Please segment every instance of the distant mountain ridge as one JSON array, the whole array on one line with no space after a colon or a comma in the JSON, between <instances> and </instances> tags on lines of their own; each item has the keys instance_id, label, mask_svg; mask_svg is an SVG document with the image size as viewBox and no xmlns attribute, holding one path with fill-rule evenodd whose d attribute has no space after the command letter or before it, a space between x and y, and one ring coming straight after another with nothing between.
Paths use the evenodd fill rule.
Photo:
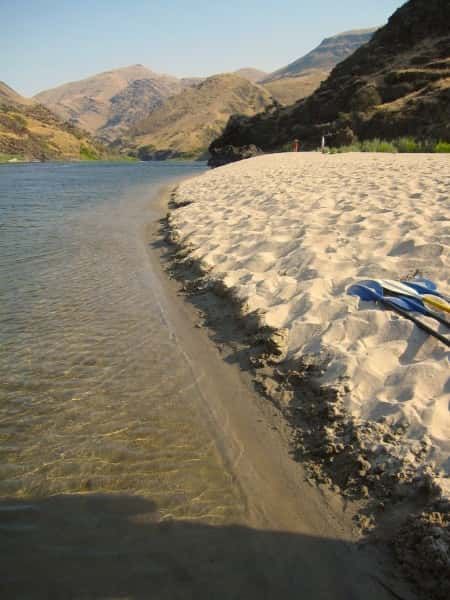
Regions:
<instances>
[{"instance_id":1,"label":"distant mountain ridge","mask_svg":"<svg viewBox=\"0 0 450 600\"><path fill-rule=\"evenodd\" d=\"M326 71L330 71L337 64L345 59L352 54L355 50L369 41L378 28L372 28L368 29L347 31L325 39L315 48L307 54L261 79L261 83L268 83L280 79L290 77L296 77L307 71L315 70Z\"/></svg>"},{"instance_id":2,"label":"distant mountain ridge","mask_svg":"<svg viewBox=\"0 0 450 600\"><path fill-rule=\"evenodd\" d=\"M215 98L205 96L204 82L211 86L212 78L193 77L180 79L169 75L156 73L141 64L137 64L96 74L79 81L72 82L38 93L34 99L47 106L64 120L91 133L104 142L120 145L120 140L143 139L142 123L152 124L153 140L149 141L150 131L145 132L145 145L150 145L163 152L197 153L214 138L211 134L204 136L206 129L219 135L218 122L224 127L224 119L230 117L230 106L239 115L253 115L255 111L252 103L255 97L255 91L250 85L245 88L249 95L246 108L242 81L238 86L236 79L229 90L231 79L221 80L224 96ZM258 108L262 110L276 101L286 105L311 94L327 76L330 68L339 60L370 38L373 29L347 32L328 38L305 56L271 74L251 67L242 68L229 75L259 86L260 101L265 87L266 93ZM172 130L172 123L167 123L161 128L164 115L172 113L171 122L185 123L186 144L181 141L182 132L172 131L171 141L162 133L163 129ZM199 133L195 134L187 124L187 110L192 110L192 123L196 123L199 114L209 115L213 120L209 126L205 123L198 123ZM240 90L231 102L228 95L233 86ZM205 103L206 111L195 105L194 98ZM176 105L178 112L175 116L173 110ZM219 74L211 77L220 77L225 74ZM223 108L218 107L222 100ZM162 109L168 103L167 110ZM215 104L212 110L211 101Z\"/></svg>"},{"instance_id":3,"label":"distant mountain ridge","mask_svg":"<svg viewBox=\"0 0 450 600\"><path fill-rule=\"evenodd\" d=\"M244 78L253 83L257 83L261 81L265 77L269 74L261 70L249 67L245 67L247 68L242 68L237 70L233 72L234 74Z\"/></svg>"},{"instance_id":4,"label":"distant mountain ridge","mask_svg":"<svg viewBox=\"0 0 450 600\"><path fill-rule=\"evenodd\" d=\"M137 64L103 72L75 82L70 82L36 94L34 99L48 107L64 120L84 129L105 141L109 142L121 137L136 123L147 117L153 110L157 109L169 98L203 82L206 78L194 77L179 79L169 75L156 73L141 64ZM248 66L232 73L254 83L264 85L271 95L282 103L287 104L313 92L337 61L347 56L359 45L369 39L371 29L358 32L349 32L329 38L305 56L285 67L271 74Z\"/></svg>"}]
</instances>

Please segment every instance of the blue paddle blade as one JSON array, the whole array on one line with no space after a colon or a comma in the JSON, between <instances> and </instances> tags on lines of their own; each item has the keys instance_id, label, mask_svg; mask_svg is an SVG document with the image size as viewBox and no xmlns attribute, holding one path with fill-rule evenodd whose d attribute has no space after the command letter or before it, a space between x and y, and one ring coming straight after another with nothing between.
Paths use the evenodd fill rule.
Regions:
<instances>
[{"instance_id":1,"label":"blue paddle blade","mask_svg":"<svg viewBox=\"0 0 450 600\"><path fill-rule=\"evenodd\" d=\"M431 280L426 278L418 277L411 282L413 283L417 283L422 285L426 287L431 290L437 290L437 284Z\"/></svg>"},{"instance_id":2,"label":"blue paddle blade","mask_svg":"<svg viewBox=\"0 0 450 600\"><path fill-rule=\"evenodd\" d=\"M357 296L361 299L367 301L374 301L378 300L383 297L378 291L373 289L373 288L366 285L360 284L354 284L347 289L348 294L353 296Z\"/></svg>"},{"instance_id":3,"label":"blue paddle blade","mask_svg":"<svg viewBox=\"0 0 450 600\"><path fill-rule=\"evenodd\" d=\"M371 280L362 280L364 281L360 281L357 285L361 285L363 286L371 289L380 296L382 297L384 295L383 288L377 281Z\"/></svg>"}]
</instances>

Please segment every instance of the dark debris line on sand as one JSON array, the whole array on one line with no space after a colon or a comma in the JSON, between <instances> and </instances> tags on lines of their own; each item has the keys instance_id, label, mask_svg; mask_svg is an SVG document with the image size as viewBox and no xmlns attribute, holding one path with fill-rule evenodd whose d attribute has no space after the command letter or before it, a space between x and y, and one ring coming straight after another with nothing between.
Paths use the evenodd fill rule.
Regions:
<instances>
[{"instance_id":1,"label":"dark debris line on sand","mask_svg":"<svg viewBox=\"0 0 450 600\"><path fill-rule=\"evenodd\" d=\"M180 245L176 231L171 227L170 211L162 226L162 235L171 249L168 257L170 275L183 282L183 291L192 299L208 293L227 299L245 348L246 366L252 373L257 389L274 404L292 428L292 455L305 466L311 480L331 487L358 506L356 524L368 540L388 542L409 579L415 582L428 600L447 600L450 596L450 502L442 498L434 470L425 461L429 443L426 439L412 446L406 456L396 450L405 442L405 430L400 426L394 429L385 422L357 420L346 412L339 386L335 388L321 386L316 382L323 367L316 357L305 357L302 364L290 364L285 358L286 332L262 326L259 314L243 315L240 301L221 282L202 270L198 262L190 256L191 248ZM175 187L168 207L173 211L185 206L187 202L177 202ZM208 325L218 316L205 313L204 317ZM207 311L205 302L200 308Z\"/></svg>"}]
</instances>

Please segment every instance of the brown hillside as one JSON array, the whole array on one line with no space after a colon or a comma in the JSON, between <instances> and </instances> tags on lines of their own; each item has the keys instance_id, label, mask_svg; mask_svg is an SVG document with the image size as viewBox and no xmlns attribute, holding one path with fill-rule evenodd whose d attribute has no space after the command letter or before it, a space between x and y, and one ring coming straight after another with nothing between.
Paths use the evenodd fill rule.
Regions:
<instances>
[{"instance_id":1,"label":"brown hillside","mask_svg":"<svg viewBox=\"0 0 450 600\"><path fill-rule=\"evenodd\" d=\"M270 81L262 84L278 102L284 105L289 105L312 94L328 76L329 71L313 70L308 70L295 77L286 77Z\"/></svg>"},{"instance_id":2,"label":"brown hillside","mask_svg":"<svg viewBox=\"0 0 450 600\"><path fill-rule=\"evenodd\" d=\"M0 160L75 160L100 158L106 156L106 150L98 144L94 143L88 134L61 120L44 106L22 97L4 83L0 83Z\"/></svg>"},{"instance_id":3,"label":"brown hillside","mask_svg":"<svg viewBox=\"0 0 450 600\"><path fill-rule=\"evenodd\" d=\"M223 129L231 114L253 115L273 105L273 99L266 90L236 75L224 74L208 78L195 87L185 89L177 95L170 98L159 108L155 110L145 119L132 128L128 137L128 143L135 147L147 146L149 159L158 152L161 156L168 155L180 155L199 156L205 153L209 144Z\"/></svg>"},{"instance_id":4,"label":"brown hillside","mask_svg":"<svg viewBox=\"0 0 450 600\"><path fill-rule=\"evenodd\" d=\"M41 92L33 98L48 107L60 117L92 133L96 133L107 139L112 139L125 130L135 121L143 118L154 108L171 95L180 91L183 86L177 78L155 73L140 64L117 69L95 75L83 80L65 84L53 89Z\"/></svg>"}]
</instances>

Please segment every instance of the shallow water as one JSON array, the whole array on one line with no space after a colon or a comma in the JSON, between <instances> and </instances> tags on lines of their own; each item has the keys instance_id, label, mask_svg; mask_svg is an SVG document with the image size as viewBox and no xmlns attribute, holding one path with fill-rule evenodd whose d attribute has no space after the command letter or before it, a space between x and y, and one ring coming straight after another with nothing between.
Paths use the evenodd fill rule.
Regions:
<instances>
[{"instance_id":1,"label":"shallow water","mask_svg":"<svg viewBox=\"0 0 450 600\"><path fill-rule=\"evenodd\" d=\"M88 492L125 493L153 499L160 516L188 517L218 523L239 519L243 509L242 499L225 467L199 408L194 378L152 291L155 280L147 252L144 226L156 216L151 207L158 187L174 178L201 172L205 166L193 163L156 164L152 163L110 164L109 163L7 165L0 169L0 497L43 498L53 494Z\"/></svg>"}]
</instances>

